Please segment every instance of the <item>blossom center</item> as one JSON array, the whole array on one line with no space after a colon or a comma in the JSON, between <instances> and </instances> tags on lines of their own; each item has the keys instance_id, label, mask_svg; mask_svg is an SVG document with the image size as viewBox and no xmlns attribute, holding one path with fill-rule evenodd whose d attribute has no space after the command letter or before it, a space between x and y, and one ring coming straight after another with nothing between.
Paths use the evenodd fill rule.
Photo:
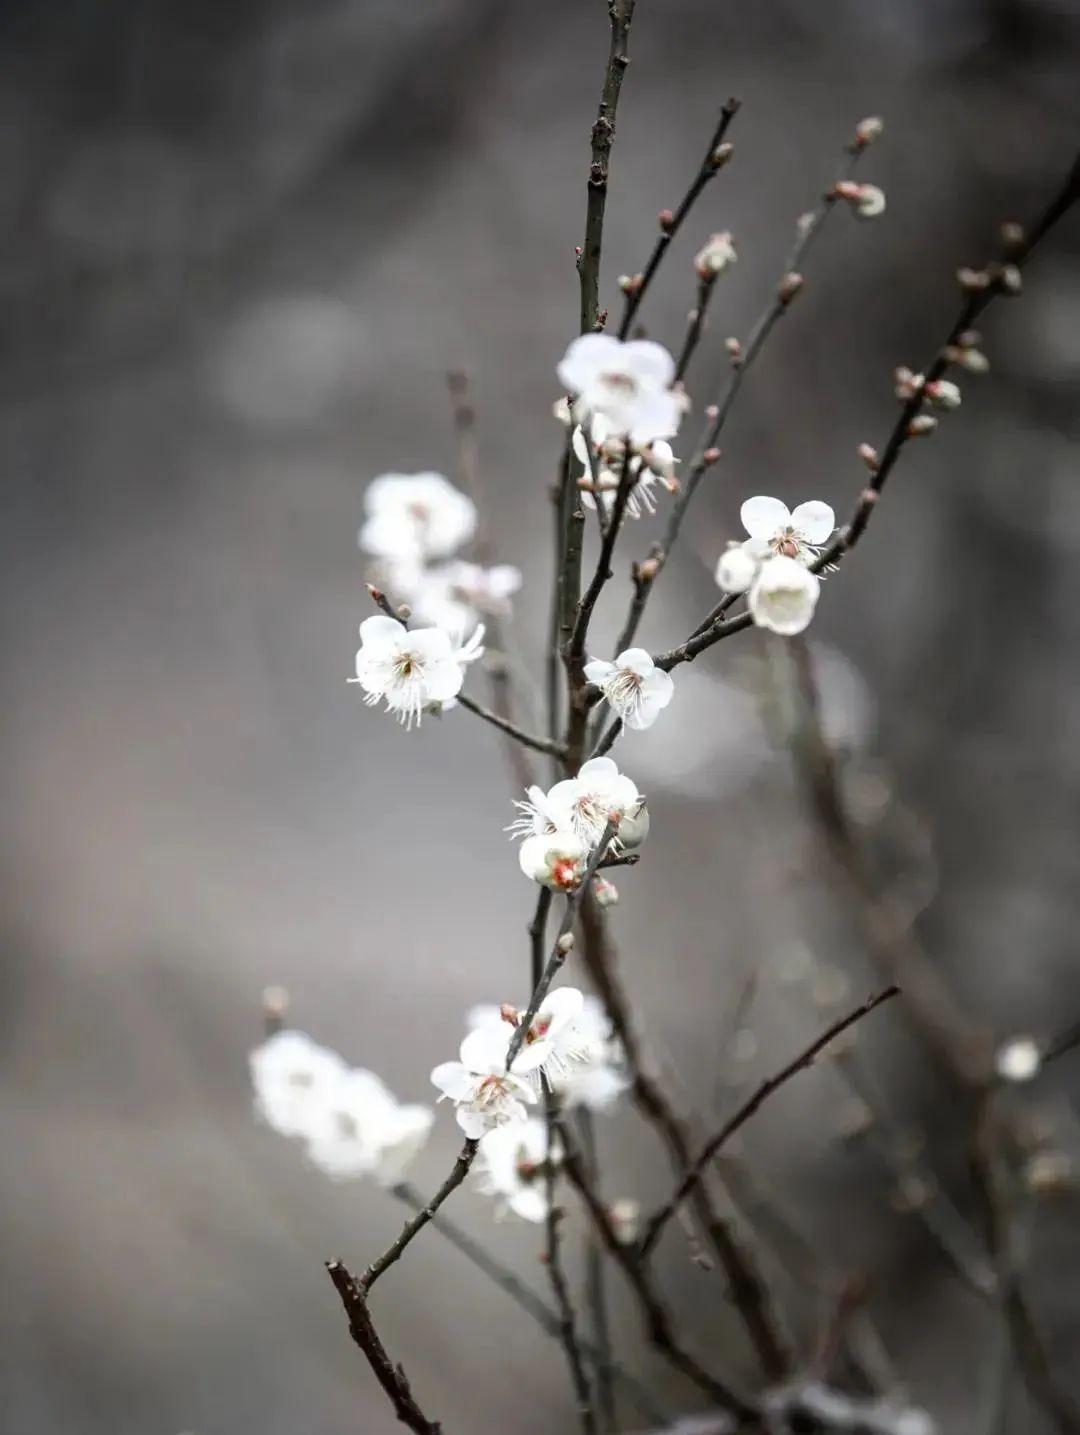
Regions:
<instances>
[{"instance_id":1,"label":"blossom center","mask_svg":"<svg viewBox=\"0 0 1080 1435\"><path fill-rule=\"evenodd\" d=\"M605 371L601 376L601 382L608 388L618 394L628 397L633 397L637 392L638 386L636 381L627 371Z\"/></svg>"},{"instance_id":2,"label":"blossom center","mask_svg":"<svg viewBox=\"0 0 1080 1435\"><path fill-rule=\"evenodd\" d=\"M788 528L780 532L773 540L772 547L778 555L793 558L798 558L802 550L802 544L793 529Z\"/></svg>"},{"instance_id":3,"label":"blossom center","mask_svg":"<svg viewBox=\"0 0 1080 1435\"><path fill-rule=\"evenodd\" d=\"M553 866L552 877L555 885L564 890L575 887L578 881L576 859L564 858L556 861Z\"/></svg>"}]
</instances>

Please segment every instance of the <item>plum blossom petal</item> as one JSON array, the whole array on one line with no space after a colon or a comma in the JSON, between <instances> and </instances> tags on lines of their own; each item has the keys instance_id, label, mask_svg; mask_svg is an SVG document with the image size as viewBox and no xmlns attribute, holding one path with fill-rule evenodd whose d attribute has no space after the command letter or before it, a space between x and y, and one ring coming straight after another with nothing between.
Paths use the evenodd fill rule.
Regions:
<instances>
[{"instance_id":1,"label":"plum blossom petal","mask_svg":"<svg viewBox=\"0 0 1080 1435\"><path fill-rule=\"evenodd\" d=\"M748 604L754 623L784 636L791 636L802 632L812 619L820 591L819 579L802 563L785 555L766 559L749 593Z\"/></svg>"},{"instance_id":2,"label":"plum blossom petal","mask_svg":"<svg viewBox=\"0 0 1080 1435\"><path fill-rule=\"evenodd\" d=\"M786 504L776 498L763 495L758 495L745 500L740 509L740 518L744 528L751 537L770 541L776 532L787 526L791 521L791 514Z\"/></svg>"}]
</instances>

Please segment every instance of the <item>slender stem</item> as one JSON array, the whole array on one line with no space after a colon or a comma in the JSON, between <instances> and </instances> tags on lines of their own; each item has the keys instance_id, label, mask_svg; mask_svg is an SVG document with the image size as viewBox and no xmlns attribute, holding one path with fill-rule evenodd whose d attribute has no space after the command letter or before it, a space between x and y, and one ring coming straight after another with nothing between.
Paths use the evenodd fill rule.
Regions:
<instances>
[{"instance_id":1,"label":"slender stem","mask_svg":"<svg viewBox=\"0 0 1080 1435\"><path fill-rule=\"evenodd\" d=\"M500 1290L541 1327L547 1335L555 1339L560 1339L559 1315L522 1279L490 1255L486 1247L440 1212L431 1222L431 1227L445 1238ZM663 1423L665 1418L647 1388L624 1368L615 1363L611 1366L613 1378L622 1386L643 1417L657 1423ZM404 1182L391 1187L391 1194L414 1211L422 1210L426 1199L408 1183ZM598 1367L604 1356L598 1347L587 1341L578 1339L582 1352L594 1367Z\"/></svg>"},{"instance_id":2,"label":"slender stem","mask_svg":"<svg viewBox=\"0 0 1080 1435\"><path fill-rule=\"evenodd\" d=\"M636 479L631 460L629 440L623 454L619 484L608 521L594 574L577 607L574 625L568 645L568 668L573 667L575 680L580 684L581 678L577 670L584 655L589 625L594 608L606 582L612 577L611 564L616 543L620 533L628 501Z\"/></svg>"},{"instance_id":3,"label":"slender stem","mask_svg":"<svg viewBox=\"0 0 1080 1435\"><path fill-rule=\"evenodd\" d=\"M707 309L716 287L716 275L710 272L700 277L695 305L688 317L688 327L676 366L675 382L682 381L704 332Z\"/></svg>"},{"instance_id":4,"label":"slender stem","mask_svg":"<svg viewBox=\"0 0 1080 1435\"><path fill-rule=\"evenodd\" d=\"M602 734L589 755L593 758L605 755L609 750L622 732L623 722L621 718L616 718Z\"/></svg>"},{"instance_id":5,"label":"slender stem","mask_svg":"<svg viewBox=\"0 0 1080 1435\"><path fill-rule=\"evenodd\" d=\"M668 223L663 226L638 284L627 294L626 304L618 332L619 339L626 339L635 316L670 245L682 226L697 199L708 183L723 165L730 154L730 146L720 149L730 125L740 107L739 99L729 98L722 107L719 120L711 138L703 160L686 193Z\"/></svg>"},{"instance_id":6,"label":"slender stem","mask_svg":"<svg viewBox=\"0 0 1080 1435\"><path fill-rule=\"evenodd\" d=\"M541 887L534 916L528 927L531 954L530 983L533 989L541 982L543 974L544 954L546 943L546 931L553 895L552 889L545 887Z\"/></svg>"},{"instance_id":7,"label":"slender stem","mask_svg":"<svg viewBox=\"0 0 1080 1435\"><path fill-rule=\"evenodd\" d=\"M706 1168L725 1143L754 1116L763 1103L793 1077L813 1064L817 1056L837 1037L881 1005L899 994L899 987L892 985L869 999L853 1011L833 1024L804 1050L776 1074L762 1082L754 1092L705 1144L690 1164L671 1197L660 1207L647 1223L640 1245L641 1254L646 1257L655 1246L666 1224L689 1194L700 1182Z\"/></svg>"},{"instance_id":8,"label":"slender stem","mask_svg":"<svg viewBox=\"0 0 1080 1435\"><path fill-rule=\"evenodd\" d=\"M734 364L724 389L704 427L682 483L682 488L671 510L662 538L652 551L646 590L641 592L637 582L622 642L632 640L657 577L667 563L680 532L687 510L704 475L715 459L718 441L745 381L780 318L787 312L798 288L792 286L791 276L800 276L800 269L835 204L833 188L830 184L807 220L800 225L796 240L788 255L778 283L767 305L758 318L743 351ZM858 150L850 153L840 177L849 178L859 157Z\"/></svg>"},{"instance_id":9,"label":"slender stem","mask_svg":"<svg viewBox=\"0 0 1080 1435\"><path fill-rule=\"evenodd\" d=\"M526 747L538 752L560 758L565 751L562 744L526 732L501 714L486 707L465 693L459 693L457 699L463 707L491 724Z\"/></svg>"},{"instance_id":10,"label":"slender stem","mask_svg":"<svg viewBox=\"0 0 1080 1435\"><path fill-rule=\"evenodd\" d=\"M341 1262L332 1259L326 1263L327 1270L348 1316L350 1334L363 1353L376 1377L389 1399L399 1420L418 1435L441 1435L442 1428L439 1422L430 1420L422 1411L412 1394L410 1384L402 1365L391 1360L376 1331L369 1312L363 1283L356 1280Z\"/></svg>"},{"instance_id":11,"label":"slender stem","mask_svg":"<svg viewBox=\"0 0 1080 1435\"><path fill-rule=\"evenodd\" d=\"M593 1225L609 1254L622 1271L638 1299L649 1340L665 1359L726 1410L742 1421L753 1421L758 1415L756 1408L725 1383L705 1369L683 1349L676 1339L668 1311L656 1291L648 1267L638 1260L632 1248L620 1241L607 1210L588 1178L584 1163L562 1118L557 1116L554 1122L562 1146L564 1171L585 1205Z\"/></svg>"},{"instance_id":12,"label":"slender stem","mask_svg":"<svg viewBox=\"0 0 1080 1435\"><path fill-rule=\"evenodd\" d=\"M366 1296L380 1276L401 1257L407 1247L425 1226L430 1223L443 1203L463 1182L469 1171L476 1156L478 1140L467 1139L449 1175L429 1202L421 1208L411 1220L407 1222L400 1235L385 1252L368 1267L358 1283L361 1294Z\"/></svg>"},{"instance_id":13,"label":"slender stem","mask_svg":"<svg viewBox=\"0 0 1080 1435\"><path fill-rule=\"evenodd\" d=\"M597 1426L591 1386L584 1365L577 1333L576 1317L561 1259L560 1225L563 1213L555 1204L556 1171L552 1153L556 1140L555 1120L557 1115L557 1104L549 1083L542 1075L541 1080L545 1104L547 1143L544 1170L547 1210L545 1221L546 1264L559 1315L560 1337L569 1370L583 1435L596 1435Z\"/></svg>"},{"instance_id":14,"label":"slender stem","mask_svg":"<svg viewBox=\"0 0 1080 1435\"><path fill-rule=\"evenodd\" d=\"M596 1403L602 1430L607 1434L615 1430L617 1418L614 1387L612 1353L608 1314L603 1252L591 1229L585 1239L586 1286L592 1334L599 1356L595 1371ZM584 1160L589 1177L595 1186L598 1182L599 1164L595 1127L591 1111L583 1105L576 1114L577 1126Z\"/></svg>"},{"instance_id":15,"label":"slender stem","mask_svg":"<svg viewBox=\"0 0 1080 1435\"><path fill-rule=\"evenodd\" d=\"M631 1080L631 1094L636 1106L657 1132L666 1147L675 1174L679 1176L689 1167L692 1157L688 1132L654 1076L649 1072L631 1014L630 1005L618 973L617 960L602 911L591 895L582 904L583 957L621 1046ZM739 1241L713 1204L703 1184L691 1193L695 1216L707 1234L712 1247L723 1268L732 1299L764 1370L773 1379L783 1378L790 1362L769 1292L750 1249Z\"/></svg>"},{"instance_id":16,"label":"slender stem","mask_svg":"<svg viewBox=\"0 0 1080 1435\"><path fill-rule=\"evenodd\" d=\"M606 853L609 844L616 831L616 824L609 821L590 857L579 886L568 898L564 915L559 927L553 948L534 988L529 1003L512 1035L507 1051L506 1070L510 1070L524 1043L543 1000L572 947L571 932L582 898Z\"/></svg>"},{"instance_id":17,"label":"slender stem","mask_svg":"<svg viewBox=\"0 0 1080 1435\"><path fill-rule=\"evenodd\" d=\"M628 65L627 44L636 0L609 0L610 36L609 53L596 120L592 128L585 234L578 262L580 285L580 333L588 333L596 326L599 312L599 282L605 212L611 153L615 135L615 119L623 78Z\"/></svg>"}]
</instances>

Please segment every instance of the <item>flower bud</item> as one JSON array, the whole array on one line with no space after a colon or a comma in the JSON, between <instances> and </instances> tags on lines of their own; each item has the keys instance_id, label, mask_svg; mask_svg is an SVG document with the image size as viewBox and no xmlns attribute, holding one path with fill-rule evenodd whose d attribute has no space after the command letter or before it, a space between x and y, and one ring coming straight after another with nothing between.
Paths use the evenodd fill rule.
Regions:
<instances>
[{"instance_id":1,"label":"flower bud","mask_svg":"<svg viewBox=\"0 0 1080 1435\"><path fill-rule=\"evenodd\" d=\"M881 118L876 116L869 116L861 120L856 126L854 139L855 147L861 149L866 147L879 138L883 131L884 126Z\"/></svg>"},{"instance_id":2,"label":"flower bud","mask_svg":"<svg viewBox=\"0 0 1080 1435\"><path fill-rule=\"evenodd\" d=\"M670 235L673 230L675 216L673 211L669 208L663 208L658 215L658 224L662 232Z\"/></svg>"},{"instance_id":3,"label":"flower bud","mask_svg":"<svg viewBox=\"0 0 1080 1435\"><path fill-rule=\"evenodd\" d=\"M962 400L961 391L956 383L941 378L925 385L924 390L926 397L935 408L948 411L959 407Z\"/></svg>"},{"instance_id":4,"label":"flower bud","mask_svg":"<svg viewBox=\"0 0 1080 1435\"><path fill-rule=\"evenodd\" d=\"M721 231L711 235L696 256L694 262L694 267L698 275L704 279L714 278L726 270L729 266L737 261L737 254L730 231Z\"/></svg>"},{"instance_id":5,"label":"flower bud","mask_svg":"<svg viewBox=\"0 0 1080 1435\"><path fill-rule=\"evenodd\" d=\"M575 939L572 932L566 932L560 936L557 942L557 950L563 955L568 954L573 948L575 944Z\"/></svg>"},{"instance_id":6,"label":"flower bud","mask_svg":"<svg viewBox=\"0 0 1080 1435\"><path fill-rule=\"evenodd\" d=\"M913 418L907 429L908 436L913 438L930 434L937 428L937 419L927 414L921 414Z\"/></svg>"},{"instance_id":7,"label":"flower bud","mask_svg":"<svg viewBox=\"0 0 1080 1435\"><path fill-rule=\"evenodd\" d=\"M872 474L877 473L879 465L879 456L877 450L871 445L867 443L861 443L858 448L858 454Z\"/></svg>"},{"instance_id":8,"label":"flower bud","mask_svg":"<svg viewBox=\"0 0 1080 1435\"><path fill-rule=\"evenodd\" d=\"M945 351L945 357L950 363L962 368L972 374L981 375L989 371L990 365L989 360L979 349L972 347L962 348L955 346L948 346Z\"/></svg>"},{"instance_id":9,"label":"flower bud","mask_svg":"<svg viewBox=\"0 0 1080 1435\"><path fill-rule=\"evenodd\" d=\"M725 341L725 348L733 363L737 365L742 360L742 346L740 341L737 337L729 336Z\"/></svg>"},{"instance_id":10,"label":"flower bud","mask_svg":"<svg viewBox=\"0 0 1080 1435\"><path fill-rule=\"evenodd\" d=\"M908 368L904 366L898 366L894 371L894 391L898 399L905 402L909 400L922 390L924 382L923 375L914 373Z\"/></svg>"},{"instance_id":11,"label":"flower bud","mask_svg":"<svg viewBox=\"0 0 1080 1435\"><path fill-rule=\"evenodd\" d=\"M640 1232L640 1204L631 1198L619 1198L608 1207L608 1216L612 1227L620 1243L626 1245L632 1244L637 1238Z\"/></svg>"},{"instance_id":12,"label":"flower bud","mask_svg":"<svg viewBox=\"0 0 1080 1435\"><path fill-rule=\"evenodd\" d=\"M757 574L759 563L753 554L742 543L732 543L720 557L715 572L715 581L727 593L744 593L752 584Z\"/></svg>"},{"instance_id":13,"label":"flower bud","mask_svg":"<svg viewBox=\"0 0 1080 1435\"><path fill-rule=\"evenodd\" d=\"M710 466L718 462L722 455L722 451L717 447L710 447L703 452L702 456L702 460L706 465Z\"/></svg>"},{"instance_id":14,"label":"flower bud","mask_svg":"<svg viewBox=\"0 0 1080 1435\"><path fill-rule=\"evenodd\" d=\"M957 272L957 280L963 290L968 293L975 293L980 292L988 288L990 283L990 275L984 270L978 270L968 267L961 267Z\"/></svg>"},{"instance_id":15,"label":"flower bud","mask_svg":"<svg viewBox=\"0 0 1080 1435\"><path fill-rule=\"evenodd\" d=\"M624 274L619 276L618 281L618 285L623 294L632 295L639 291L644 281L644 276L640 272L633 275Z\"/></svg>"},{"instance_id":16,"label":"flower bud","mask_svg":"<svg viewBox=\"0 0 1080 1435\"><path fill-rule=\"evenodd\" d=\"M1000 233L1001 241L1007 255L1013 258L1020 257L1025 253L1027 246L1026 234L1022 225L1014 221L1007 221L1001 224Z\"/></svg>"},{"instance_id":17,"label":"flower bud","mask_svg":"<svg viewBox=\"0 0 1080 1435\"><path fill-rule=\"evenodd\" d=\"M592 889L595 900L601 908L606 908L617 904L620 895L614 883L599 874L594 880Z\"/></svg>"},{"instance_id":18,"label":"flower bud","mask_svg":"<svg viewBox=\"0 0 1080 1435\"><path fill-rule=\"evenodd\" d=\"M710 156L710 164L714 170L718 170L728 163L734 154L734 146L731 142L725 141L715 148Z\"/></svg>"},{"instance_id":19,"label":"flower bud","mask_svg":"<svg viewBox=\"0 0 1080 1435\"><path fill-rule=\"evenodd\" d=\"M804 280L801 274L791 271L783 277L778 290L778 297L781 303L785 306L789 305L803 287Z\"/></svg>"},{"instance_id":20,"label":"flower bud","mask_svg":"<svg viewBox=\"0 0 1080 1435\"><path fill-rule=\"evenodd\" d=\"M994 1064L997 1074L1002 1080L1013 1083L1021 1083L1029 1081L1037 1075L1041 1067L1042 1059L1038 1045L1032 1037L1023 1036L1011 1039L1002 1045L995 1054Z\"/></svg>"},{"instance_id":21,"label":"flower bud","mask_svg":"<svg viewBox=\"0 0 1080 1435\"><path fill-rule=\"evenodd\" d=\"M643 844L648 834L650 826L650 818L646 802L643 797L634 809L624 814L619 824L618 833L618 844L626 852L635 850Z\"/></svg>"}]
</instances>

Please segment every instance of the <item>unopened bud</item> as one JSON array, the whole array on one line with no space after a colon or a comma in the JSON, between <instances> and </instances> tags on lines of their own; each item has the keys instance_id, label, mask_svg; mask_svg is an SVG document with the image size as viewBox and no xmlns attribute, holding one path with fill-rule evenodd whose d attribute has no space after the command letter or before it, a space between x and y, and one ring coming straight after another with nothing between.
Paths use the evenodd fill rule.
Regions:
<instances>
[{"instance_id":1,"label":"unopened bud","mask_svg":"<svg viewBox=\"0 0 1080 1435\"><path fill-rule=\"evenodd\" d=\"M713 403L705 407L704 413L705 417L711 421L717 418L719 414L719 407Z\"/></svg>"},{"instance_id":2,"label":"unopened bud","mask_svg":"<svg viewBox=\"0 0 1080 1435\"><path fill-rule=\"evenodd\" d=\"M658 215L658 224L662 232L669 235L673 229L675 216L673 211L669 208L663 208Z\"/></svg>"},{"instance_id":3,"label":"unopened bud","mask_svg":"<svg viewBox=\"0 0 1080 1435\"><path fill-rule=\"evenodd\" d=\"M961 348L957 346L948 346L944 352L945 356L949 363L962 367L971 374L983 374L989 371L990 363L986 356L977 348Z\"/></svg>"},{"instance_id":4,"label":"unopened bud","mask_svg":"<svg viewBox=\"0 0 1080 1435\"><path fill-rule=\"evenodd\" d=\"M936 429L938 420L931 415L921 414L913 418L907 429L908 436L913 438L930 434Z\"/></svg>"},{"instance_id":5,"label":"unopened bud","mask_svg":"<svg viewBox=\"0 0 1080 1435\"><path fill-rule=\"evenodd\" d=\"M897 398L905 402L909 400L922 390L924 382L924 375L914 373L905 366L899 366L893 371L894 389Z\"/></svg>"},{"instance_id":6,"label":"unopened bud","mask_svg":"<svg viewBox=\"0 0 1080 1435\"><path fill-rule=\"evenodd\" d=\"M877 473L879 465L879 456L877 451L871 444L863 442L858 448L858 454L865 464L871 473Z\"/></svg>"},{"instance_id":7,"label":"unopened bud","mask_svg":"<svg viewBox=\"0 0 1080 1435\"><path fill-rule=\"evenodd\" d=\"M398 607L396 611L398 617L403 623L408 621L412 615L412 610L410 605L406 603L402 603Z\"/></svg>"},{"instance_id":8,"label":"unopened bud","mask_svg":"<svg viewBox=\"0 0 1080 1435\"><path fill-rule=\"evenodd\" d=\"M960 388L955 383L944 379L938 379L925 385L924 391L927 398L934 407L947 411L956 409L960 406L962 399Z\"/></svg>"},{"instance_id":9,"label":"unopened bud","mask_svg":"<svg viewBox=\"0 0 1080 1435\"><path fill-rule=\"evenodd\" d=\"M993 280L998 290L1008 296L1019 295L1022 291L1023 283L1020 269L1014 264L1006 264L995 268L992 275Z\"/></svg>"},{"instance_id":10,"label":"unopened bud","mask_svg":"<svg viewBox=\"0 0 1080 1435\"><path fill-rule=\"evenodd\" d=\"M593 882L593 894L598 905L603 908L615 905L619 899L619 894L615 884L599 875Z\"/></svg>"},{"instance_id":11,"label":"unopened bud","mask_svg":"<svg viewBox=\"0 0 1080 1435\"><path fill-rule=\"evenodd\" d=\"M650 557L635 566L635 575L641 582L651 582L659 571L660 566L658 558Z\"/></svg>"},{"instance_id":12,"label":"unopened bud","mask_svg":"<svg viewBox=\"0 0 1080 1435\"><path fill-rule=\"evenodd\" d=\"M633 275L626 274L619 276L618 283L620 290L627 295L631 295L639 291L643 283L643 276L640 272Z\"/></svg>"},{"instance_id":13,"label":"unopened bud","mask_svg":"<svg viewBox=\"0 0 1080 1435\"><path fill-rule=\"evenodd\" d=\"M984 270L978 270L968 267L961 267L957 272L957 280L963 290L969 293L975 293L983 291L989 287L990 281L990 275Z\"/></svg>"},{"instance_id":14,"label":"unopened bud","mask_svg":"<svg viewBox=\"0 0 1080 1435\"><path fill-rule=\"evenodd\" d=\"M1025 253L1027 246L1026 234L1022 225L1014 221L1006 221L1001 225L1000 234L1003 247L1007 255L1012 258L1020 257Z\"/></svg>"},{"instance_id":15,"label":"unopened bud","mask_svg":"<svg viewBox=\"0 0 1080 1435\"><path fill-rule=\"evenodd\" d=\"M512 1004L505 1002L500 1005L500 1016L501 1020L514 1027L518 1026L520 1019L520 1013Z\"/></svg>"},{"instance_id":16,"label":"unopened bud","mask_svg":"<svg viewBox=\"0 0 1080 1435\"><path fill-rule=\"evenodd\" d=\"M804 280L801 274L791 271L783 277L778 290L778 297L781 303L786 306L790 304L803 287Z\"/></svg>"},{"instance_id":17,"label":"unopened bud","mask_svg":"<svg viewBox=\"0 0 1080 1435\"><path fill-rule=\"evenodd\" d=\"M877 116L869 116L861 120L855 128L854 139L855 147L860 149L864 148L879 138L883 131L884 126L881 118Z\"/></svg>"},{"instance_id":18,"label":"unopened bud","mask_svg":"<svg viewBox=\"0 0 1080 1435\"><path fill-rule=\"evenodd\" d=\"M730 142L725 141L714 149L710 156L710 165L715 170L720 169L730 161L734 152L734 145Z\"/></svg>"},{"instance_id":19,"label":"unopened bud","mask_svg":"<svg viewBox=\"0 0 1080 1435\"><path fill-rule=\"evenodd\" d=\"M630 1244L635 1241L640 1231L640 1204L631 1198L619 1198L608 1207L608 1214L611 1225L621 1244Z\"/></svg>"},{"instance_id":20,"label":"unopened bud","mask_svg":"<svg viewBox=\"0 0 1080 1435\"><path fill-rule=\"evenodd\" d=\"M717 447L710 447L704 451L702 458L704 463L709 466L716 463L722 457L722 451Z\"/></svg>"},{"instance_id":21,"label":"unopened bud","mask_svg":"<svg viewBox=\"0 0 1080 1435\"><path fill-rule=\"evenodd\" d=\"M1024 1175L1029 1189L1035 1192L1043 1193L1060 1191L1072 1184L1073 1173L1072 1164L1068 1155L1060 1150L1051 1149L1041 1151L1034 1155L1027 1164Z\"/></svg>"},{"instance_id":22,"label":"unopened bud","mask_svg":"<svg viewBox=\"0 0 1080 1435\"><path fill-rule=\"evenodd\" d=\"M371 599L377 604L382 604L385 600L385 595L383 591L374 584L367 582L365 585Z\"/></svg>"},{"instance_id":23,"label":"unopened bud","mask_svg":"<svg viewBox=\"0 0 1080 1435\"><path fill-rule=\"evenodd\" d=\"M741 361L743 351L741 342L737 337L729 336L725 341L725 349L735 364Z\"/></svg>"},{"instance_id":24,"label":"unopened bud","mask_svg":"<svg viewBox=\"0 0 1080 1435\"><path fill-rule=\"evenodd\" d=\"M711 235L694 259L694 268L701 279L713 279L726 270L729 266L737 261L737 253L730 231L721 231Z\"/></svg>"},{"instance_id":25,"label":"unopened bud","mask_svg":"<svg viewBox=\"0 0 1080 1435\"><path fill-rule=\"evenodd\" d=\"M285 1016L288 1010L290 998L287 989L280 985L272 985L265 988L262 993L262 1009L264 1017L268 1020L274 1020L280 1022Z\"/></svg>"},{"instance_id":26,"label":"unopened bud","mask_svg":"<svg viewBox=\"0 0 1080 1435\"><path fill-rule=\"evenodd\" d=\"M561 955L567 955L573 948L575 944L575 939L573 933L567 932L560 936L557 942L557 949Z\"/></svg>"}]
</instances>

